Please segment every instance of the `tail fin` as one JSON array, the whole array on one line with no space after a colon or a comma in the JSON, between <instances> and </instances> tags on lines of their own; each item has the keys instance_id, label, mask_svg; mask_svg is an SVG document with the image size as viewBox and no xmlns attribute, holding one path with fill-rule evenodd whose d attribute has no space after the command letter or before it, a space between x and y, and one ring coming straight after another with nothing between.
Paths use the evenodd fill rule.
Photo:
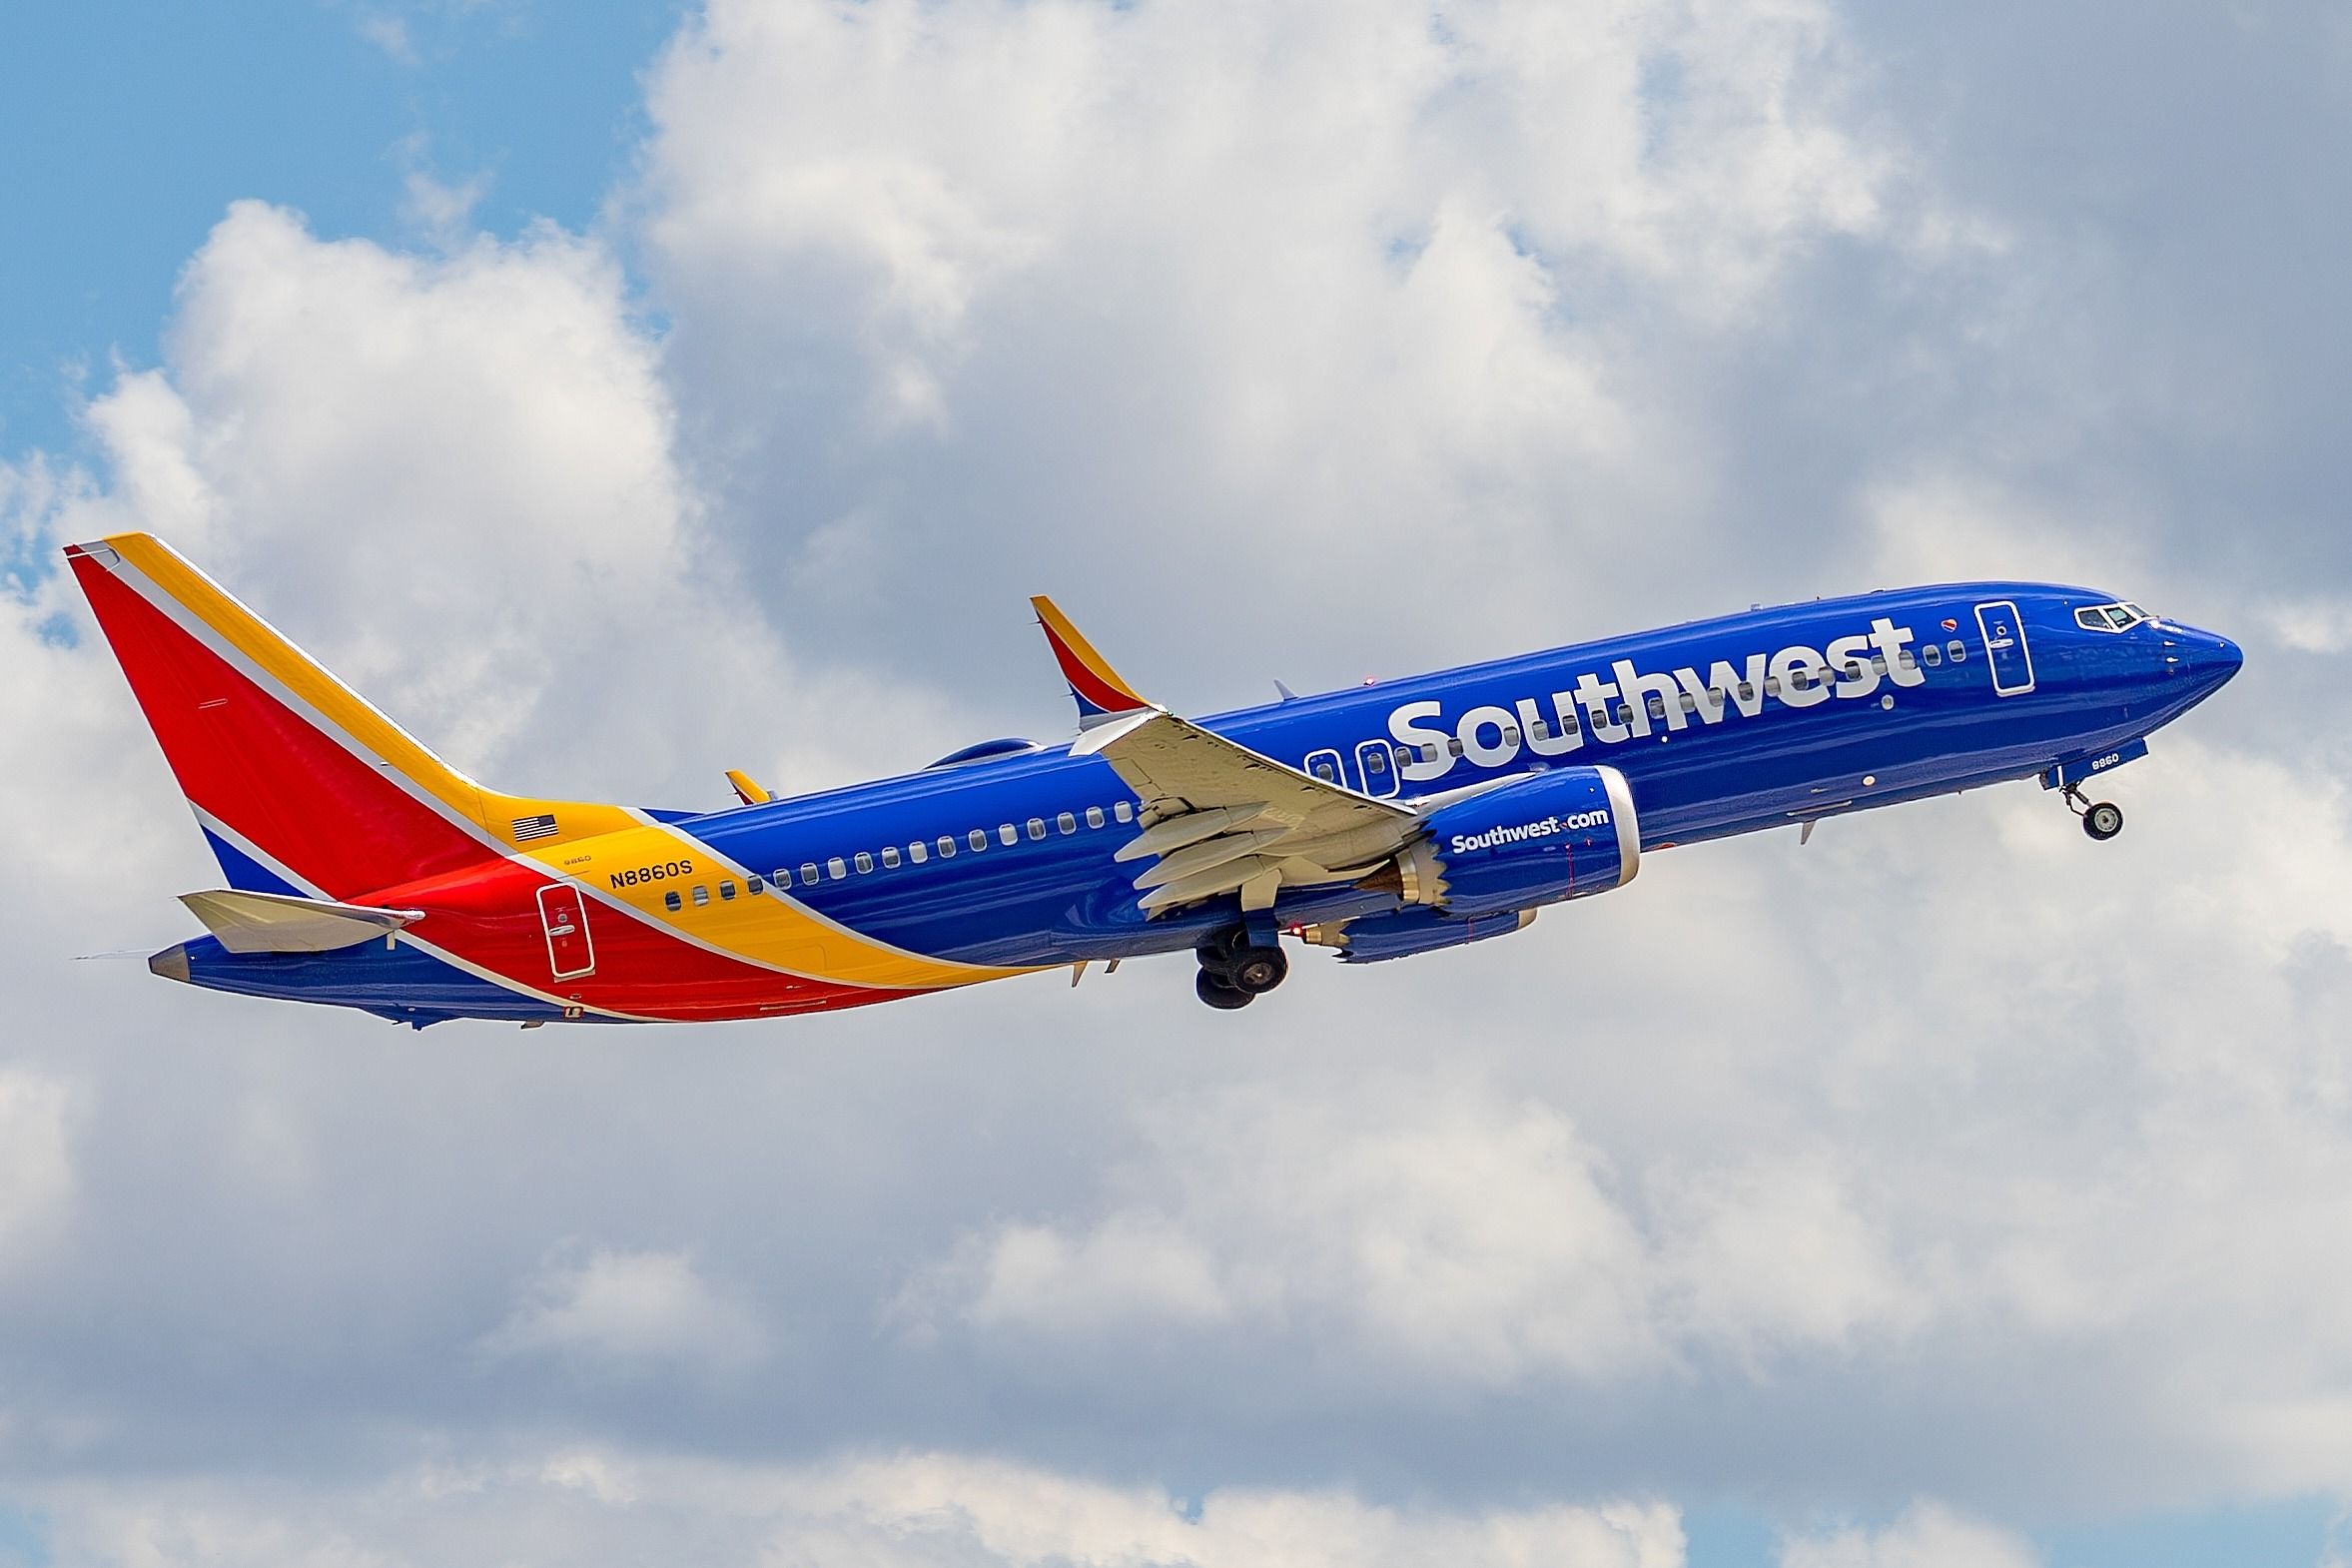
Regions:
<instances>
[{"instance_id":1,"label":"tail fin","mask_svg":"<svg viewBox=\"0 0 2352 1568\"><path fill-rule=\"evenodd\" d=\"M233 888L349 899L521 849L533 850L635 824L625 808L513 797L485 790L440 760L162 542L142 532L67 547L67 558Z\"/></svg>"}]
</instances>

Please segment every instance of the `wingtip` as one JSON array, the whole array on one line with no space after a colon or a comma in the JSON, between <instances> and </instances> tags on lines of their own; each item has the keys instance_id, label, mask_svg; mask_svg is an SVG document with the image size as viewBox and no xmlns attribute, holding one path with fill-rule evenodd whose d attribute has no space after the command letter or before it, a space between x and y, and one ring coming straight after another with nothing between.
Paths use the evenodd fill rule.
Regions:
<instances>
[{"instance_id":1,"label":"wingtip","mask_svg":"<svg viewBox=\"0 0 2352 1568\"><path fill-rule=\"evenodd\" d=\"M1055 657L1080 708L1083 719L1127 712L1149 706L1148 700L1127 683L1047 594L1033 595L1030 601Z\"/></svg>"}]
</instances>

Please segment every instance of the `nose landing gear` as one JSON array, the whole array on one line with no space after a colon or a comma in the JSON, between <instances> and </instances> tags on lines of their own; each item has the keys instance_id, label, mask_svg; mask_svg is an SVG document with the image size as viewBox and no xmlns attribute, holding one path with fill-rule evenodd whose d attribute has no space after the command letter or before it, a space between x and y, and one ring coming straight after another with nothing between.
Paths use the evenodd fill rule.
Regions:
<instances>
[{"instance_id":1,"label":"nose landing gear","mask_svg":"<svg viewBox=\"0 0 2352 1568\"><path fill-rule=\"evenodd\" d=\"M2068 785L2062 793L2068 807L2080 817L2084 831L2092 840L2102 842L2113 839L2122 831L2124 818L2119 807L2109 802L2087 802L2076 786Z\"/></svg>"},{"instance_id":2,"label":"nose landing gear","mask_svg":"<svg viewBox=\"0 0 2352 1568\"><path fill-rule=\"evenodd\" d=\"M1280 985L1287 975L1287 956L1272 942L1258 943L1245 928L1235 927L1203 942L1195 949L1200 968L1196 980L1196 994L1203 1003L1218 1010L1237 1010Z\"/></svg>"}]
</instances>

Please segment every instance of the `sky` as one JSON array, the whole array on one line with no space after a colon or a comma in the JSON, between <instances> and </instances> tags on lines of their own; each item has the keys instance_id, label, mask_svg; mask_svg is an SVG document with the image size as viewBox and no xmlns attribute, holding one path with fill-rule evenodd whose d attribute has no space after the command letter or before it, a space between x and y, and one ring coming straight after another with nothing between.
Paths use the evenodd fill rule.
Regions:
<instances>
[{"instance_id":1,"label":"sky","mask_svg":"<svg viewBox=\"0 0 2352 1568\"><path fill-rule=\"evenodd\" d=\"M1841 6L1821 0L718 1L698 6L286 3L16 9L0 29L0 1565L665 1562L908 1565L1593 1564L1637 1568L2083 1568L2352 1562L2352 546L2349 542L2352 7L2337 3ZM130 527L159 532L463 769L518 793L714 809L730 766L792 791L903 770L986 735L1065 736L1072 715L1025 598L1051 591L1132 681L1194 713L1809 595L1982 575L2087 582L2242 642L2244 672L2108 786L2131 826L2092 846L2053 798L2021 785L1656 857L1624 895L1555 910L1509 941L1359 971L1312 959L1246 1014L1210 1014L1175 959L782 1023L638 1029L431 1028L174 988L103 954L190 936L175 896L219 880L56 550Z\"/></svg>"}]
</instances>

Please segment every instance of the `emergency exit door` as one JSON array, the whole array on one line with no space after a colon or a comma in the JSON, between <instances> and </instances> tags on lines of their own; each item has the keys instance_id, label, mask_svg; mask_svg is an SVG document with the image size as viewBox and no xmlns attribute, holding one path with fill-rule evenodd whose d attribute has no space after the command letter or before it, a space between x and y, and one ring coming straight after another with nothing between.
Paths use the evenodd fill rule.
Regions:
<instances>
[{"instance_id":1,"label":"emergency exit door","mask_svg":"<svg viewBox=\"0 0 2352 1568\"><path fill-rule=\"evenodd\" d=\"M548 949L552 978L562 980L592 973L594 960L585 901L579 890L568 884L555 884L539 889L537 900Z\"/></svg>"}]
</instances>

